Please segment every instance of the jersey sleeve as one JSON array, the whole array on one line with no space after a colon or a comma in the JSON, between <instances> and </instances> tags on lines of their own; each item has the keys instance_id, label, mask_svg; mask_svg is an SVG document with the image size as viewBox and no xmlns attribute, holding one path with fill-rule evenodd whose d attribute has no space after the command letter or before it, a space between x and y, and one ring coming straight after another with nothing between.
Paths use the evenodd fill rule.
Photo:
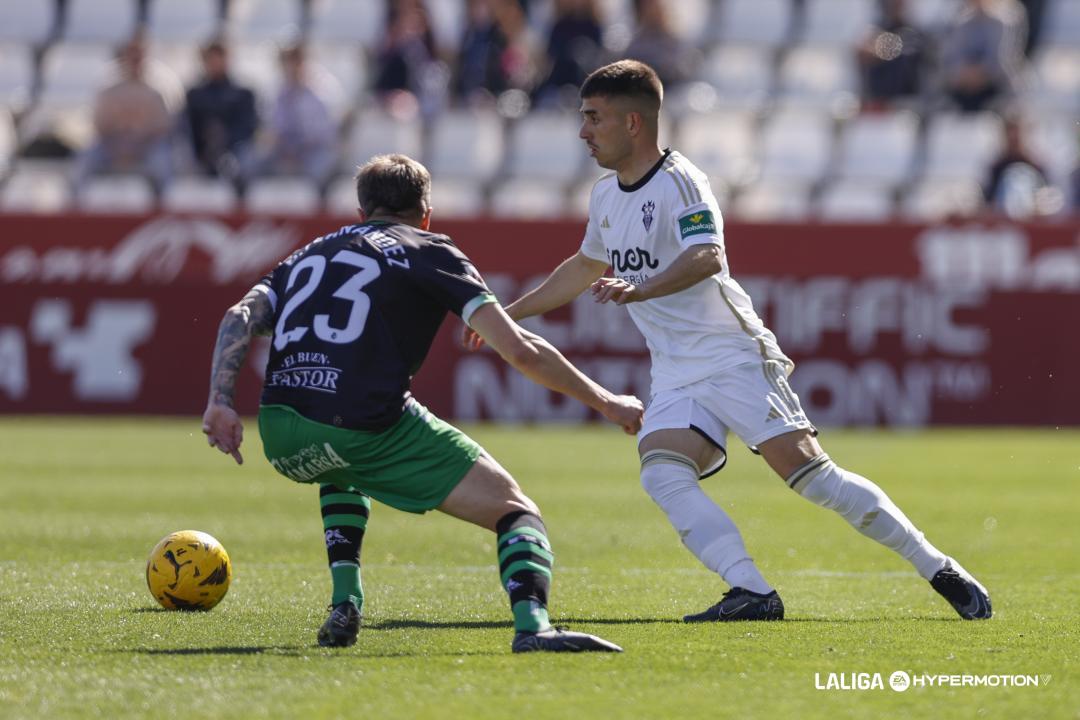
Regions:
<instances>
[{"instance_id":1,"label":"jersey sleeve","mask_svg":"<svg viewBox=\"0 0 1080 720\"><path fill-rule=\"evenodd\" d=\"M718 204L705 177L697 174L692 174L682 167L676 165L668 170L673 181L669 196L672 200L674 230L676 239L683 248L701 244L713 244L723 246L723 221Z\"/></svg>"},{"instance_id":2,"label":"jersey sleeve","mask_svg":"<svg viewBox=\"0 0 1080 720\"><path fill-rule=\"evenodd\" d=\"M439 238L422 248L417 266L417 275L425 290L440 303L468 324L473 313L484 304L497 302L497 298L486 285L482 277L466 256L447 238Z\"/></svg>"},{"instance_id":3,"label":"jersey sleeve","mask_svg":"<svg viewBox=\"0 0 1080 720\"><path fill-rule=\"evenodd\" d=\"M263 293L267 296L274 314L278 312L278 303L279 299L284 293L285 274L287 266L287 262L283 261L272 270L267 273L254 285L252 289Z\"/></svg>"},{"instance_id":4,"label":"jersey sleeve","mask_svg":"<svg viewBox=\"0 0 1080 720\"><path fill-rule=\"evenodd\" d=\"M599 215L601 211L597 202L597 193L595 185L590 196L589 209L589 215L583 240L580 250L582 254L589 258L603 262L608 262L607 255L599 229L598 224L600 222Z\"/></svg>"}]
</instances>

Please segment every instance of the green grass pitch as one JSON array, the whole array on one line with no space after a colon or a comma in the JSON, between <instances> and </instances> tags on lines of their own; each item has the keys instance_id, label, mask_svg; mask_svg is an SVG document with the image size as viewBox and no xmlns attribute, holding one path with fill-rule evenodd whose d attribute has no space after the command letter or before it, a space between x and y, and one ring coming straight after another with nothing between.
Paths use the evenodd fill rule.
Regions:
<instances>
[{"instance_id":1,"label":"green grass pitch","mask_svg":"<svg viewBox=\"0 0 1080 720\"><path fill-rule=\"evenodd\" d=\"M261 455L256 431L249 422L243 468L206 446L196 420L5 418L0 425L0 718L129 717L196 718L679 718L1011 717L1080 718L1080 603L1080 431L1051 429L825 432L822 443L838 462L877 481L942 550L954 554L990 588L997 616L987 623L963 622L904 562L852 530L839 518L796 497L743 447L732 443L729 466L705 485L739 523L752 554L786 601L787 621L687 627L677 619L714 603L724 588L681 547L673 530L639 487L633 441L610 428L466 428L511 471L543 509L557 557L552 599L553 621L605 636L626 648L624 655L511 655L509 612L495 569L492 535L435 513L419 518L375 504L364 547L365 624L355 648L333 651L314 646L330 595L316 491L276 476ZM234 561L234 581L223 603L207 614L159 611L143 582L145 556L161 536L179 529L201 529L221 539ZM1039 675L1039 687L914 687L902 693L889 689L888 676L897 669L918 673ZM882 673L885 689L818 690L814 675Z\"/></svg>"}]
</instances>

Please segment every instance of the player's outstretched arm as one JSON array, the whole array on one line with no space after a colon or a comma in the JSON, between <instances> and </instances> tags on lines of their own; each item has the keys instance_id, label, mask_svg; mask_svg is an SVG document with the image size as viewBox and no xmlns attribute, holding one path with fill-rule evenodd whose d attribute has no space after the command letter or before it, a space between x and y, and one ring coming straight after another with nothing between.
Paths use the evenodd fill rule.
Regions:
<instances>
[{"instance_id":1,"label":"player's outstretched arm","mask_svg":"<svg viewBox=\"0 0 1080 720\"><path fill-rule=\"evenodd\" d=\"M470 326L505 360L528 378L551 389L576 399L599 412L608 420L620 426L629 434L635 434L641 429L643 405L636 397L613 394L584 375L544 339L518 326L497 303L489 303L478 308L469 319Z\"/></svg>"},{"instance_id":2,"label":"player's outstretched arm","mask_svg":"<svg viewBox=\"0 0 1080 720\"><path fill-rule=\"evenodd\" d=\"M607 263L595 260L584 255L580 251L563 261L539 286L505 307L506 315L515 320L519 320L548 312L572 301L602 275L608 267ZM482 339L473 329L466 326L462 336L462 342L465 347L472 350L478 349L483 343Z\"/></svg>"},{"instance_id":3,"label":"player's outstretched arm","mask_svg":"<svg viewBox=\"0 0 1080 720\"><path fill-rule=\"evenodd\" d=\"M236 379L248 355L252 336L270 334L273 309L265 292L257 287L251 290L235 305L227 310L221 322L213 355L209 398L203 418L202 430L206 434L211 447L216 447L224 453L232 455L238 464L244 462L239 450L242 441L243 431L242 423L234 407Z\"/></svg>"},{"instance_id":4,"label":"player's outstretched arm","mask_svg":"<svg viewBox=\"0 0 1080 720\"><path fill-rule=\"evenodd\" d=\"M618 278L600 278L592 284L591 291L596 301L603 304L611 300L620 305L673 294L692 286L723 270L722 254L718 246L710 244L693 245L681 253L668 268L638 285L633 284Z\"/></svg>"}]
</instances>

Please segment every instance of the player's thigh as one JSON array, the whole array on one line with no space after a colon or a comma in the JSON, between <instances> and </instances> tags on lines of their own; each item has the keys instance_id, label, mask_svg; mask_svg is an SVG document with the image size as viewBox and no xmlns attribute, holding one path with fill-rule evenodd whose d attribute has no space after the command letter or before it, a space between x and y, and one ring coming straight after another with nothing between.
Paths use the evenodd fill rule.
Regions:
<instances>
[{"instance_id":1,"label":"player's thigh","mask_svg":"<svg viewBox=\"0 0 1080 720\"><path fill-rule=\"evenodd\" d=\"M658 450L673 452L687 456L697 464L703 478L721 470L726 462L726 441L728 428L717 416L688 394L684 388L658 392L650 401L645 413L642 430L638 433L639 455Z\"/></svg>"},{"instance_id":2,"label":"player's thigh","mask_svg":"<svg viewBox=\"0 0 1080 720\"><path fill-rule=\"evenodd\" d=\"M783 479L790 477L793 472L823 452L821 447L811 430L805 429L799 429L772 438L757 445L758 451L769 466Z\"/></svg>"},{"instance_id":3,"label":"player's thigh","mask_svg":"<svg viewBox=\"0 0 1080 720\"><path fill-rule=\"evenodd\" d=\"M444 513L494 531L497 521L510 512L525 511L540 515L536 504L524 494L511 475L486 453L482 453L470 470L437 508Z\"/></svg>"}]
</instances>

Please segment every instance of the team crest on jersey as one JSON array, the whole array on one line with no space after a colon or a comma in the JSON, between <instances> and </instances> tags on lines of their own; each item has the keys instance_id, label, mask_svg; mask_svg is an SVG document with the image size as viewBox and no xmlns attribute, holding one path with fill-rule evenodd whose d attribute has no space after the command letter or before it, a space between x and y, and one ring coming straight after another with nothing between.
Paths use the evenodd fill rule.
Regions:
<instances>
[{"instance_id":1,"label":"team crest on jersey","mask_svg":"<svg viewBox=\"0 0 1080 720\"><path fill-rule=\"evenodd\" d=\"M643 218L643 224L647 232L650 230L653 219L653 211L655 210L655 206L654 202L650 200L645 202L642 206Z\"/></svg>"}]
</instances>

